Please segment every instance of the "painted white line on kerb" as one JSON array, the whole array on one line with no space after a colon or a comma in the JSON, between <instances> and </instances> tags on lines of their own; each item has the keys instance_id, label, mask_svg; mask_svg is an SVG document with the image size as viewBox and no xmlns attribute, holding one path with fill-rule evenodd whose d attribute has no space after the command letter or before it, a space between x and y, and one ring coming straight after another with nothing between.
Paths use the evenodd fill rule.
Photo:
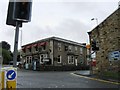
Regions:
<instances>
[{"instance_id":1,"label":"painted white line on kerb","mask_svg":"<svg viewBox=\"0 0 120 90\"><path fill-rule=\"evenodd\" d=\"M99 81L102 82L109 83L113 84L120 85L120 83L118 82L114 82L105 80L94 78L89 77L85 76L79 75L73 73L69 73L71 74L75 76L76 76L88 79L93 80Z\"/></svg>"}]
</instances>

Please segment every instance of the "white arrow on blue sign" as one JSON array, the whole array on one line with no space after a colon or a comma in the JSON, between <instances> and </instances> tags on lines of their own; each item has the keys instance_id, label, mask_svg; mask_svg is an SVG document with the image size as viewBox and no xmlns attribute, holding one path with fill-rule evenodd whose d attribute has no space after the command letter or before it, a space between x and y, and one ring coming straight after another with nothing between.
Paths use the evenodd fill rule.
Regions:
<instances>
[{"instance_id":1,"label":"white arrow on blue sign","mask_svg":"<svg viewBox=\"0 0 120 90\"><path fill-rule=\"evenodd\" d=\"M14 70L10 70L6 72L8 73L6 75L8 80L14 80L16 77L16 72Z\"/></svg>"}]
</instances>

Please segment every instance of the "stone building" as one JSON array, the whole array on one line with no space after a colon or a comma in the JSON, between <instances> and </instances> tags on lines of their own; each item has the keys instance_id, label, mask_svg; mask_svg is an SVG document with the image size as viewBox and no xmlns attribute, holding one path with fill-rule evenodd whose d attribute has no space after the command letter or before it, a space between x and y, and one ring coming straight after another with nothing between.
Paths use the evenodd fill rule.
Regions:
<instances>
[{"instance_id":1,"label":"stone building","mask_svg":"<svg viewBox=\"0 0 120 90\"><path fill-rule=\"evenodd\" d=\"M71 70L82 69L80 68L85 67L87 62L86 61L86 53L87 53L86 49L86 45L84 44L83 44L68 40L56 37L52 37L48 38L33 42L22 46L22 59L25 64L24 64L26 69L32 69L39 70L43 70L43 66L45 70Z\"/></svg>"},{"instance_id":2,"label":"stone building","mask_svg":"<svg viewBox=\"0 0 120 90\"><path fill-rule=\"evenodd\" d=\"M109 16L101 23L91 31L89 32L88 32L90 40L90 43L93 39L94 40L96 41L98 46L99 46L99 51L96 52L96 64L97 64L95 68L92 69L95 71L94 73L102 72L107 71L112 71L116 72L120 71L119 64L120 66L120 8L119 8Z\"/></svg>"}]
</instances>

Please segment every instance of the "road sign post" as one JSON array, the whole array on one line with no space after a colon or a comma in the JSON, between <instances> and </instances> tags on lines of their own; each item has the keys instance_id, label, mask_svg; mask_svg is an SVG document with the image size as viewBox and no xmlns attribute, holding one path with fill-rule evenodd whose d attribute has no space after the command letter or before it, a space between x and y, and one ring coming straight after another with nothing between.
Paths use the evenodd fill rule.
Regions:
<instances>
[{"instance_id":1,"label":"road sign post","mask_svg":"<svg viewBox=\"0 0 120 90\"><path fill-rule=\"evenodd\" d=\"M27 0L23 2L21 2L21 0L16 1L12 2L10 1L12 0L9 0L8 12L7 17L6 24L9 25L16 26L15 35L14 47L13 62L13 66L16 67L17 65L16 66L17 58L17 54L18 50L17 52L18 47L18 43L19 33L19 27L22 27L22 23L29 22L31 21L31 14L32 4L32 0Z\"/></svg>"},{"instance_id":2,"label":"road sign post","mask_svg":"<svg viewBox=\"0 0 120 90\"><path fill-rule=\"evenodd\" d=\"M17 68L8 68L6 71L6 88L9 89L14 89L18 86L16 85L17 83Z\"/></svg>"},{"instance_id":3,"label":"road sign post","mask_svg":"<svg viewBox=\"0 0 120 90\"><path fill-rule=\"evenodd\" d=\"M2 69L2 79L1 83L2 81L2 85L1 89L3 90L5 87L7 90L11 89L12 90L17 88L17 68L9 67L5 67L3 68Z\"/></svg>"},{"instance_id":4,"label":"road sign post","mask_svg":"<svg viewBox=\"0 0 120 90\"><path fill-rule=\"evenodd\" d=\"M14 89L18 86L16 85L17 79L17 74L16 70L18 69L12 68L14 69L9 69L6 73L6 77L7 79L6 84L6 88L9 89Z\"/></svg>"},{"instance_id":5,"label":"road sign post","mask_svg":"<svg viewBox=\"0 0 120 90\"><path fill-rule=\"evenodd\" d=\"M16 25L15 36L14 47L13 60L13 66L16 67L17 67L16 62L17 64L17 54L18 50L17 52L18 44L19 33L19 29L20 23L19 21L16 21Z\"/></svg>"}]
</instances>

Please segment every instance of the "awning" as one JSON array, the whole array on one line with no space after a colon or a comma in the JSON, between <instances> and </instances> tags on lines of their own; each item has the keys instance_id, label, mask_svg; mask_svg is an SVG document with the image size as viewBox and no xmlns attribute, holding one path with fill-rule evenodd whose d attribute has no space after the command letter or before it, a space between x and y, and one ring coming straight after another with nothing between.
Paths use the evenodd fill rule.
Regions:
<instances>
[{"instance_id":1,"label":"awning","mask_svg":"<svg viewBox=\"0 0 120 90\"><path fill-rule=\"evenodd\" d=\"M32 45L30 45L26 46L27 50L29 47L30 49Z\"/></svg>"},{"instance_id":2,"label":"awning","mask_svg":"<svg viewBox=\"0 0 120 90\"><path fill-rule=\"evenodd\" d=\"M38 46L42 46L46 45L46 42L42 42L38 44Z\"/></svg>"},{"instance_id":3,"label":"awning","mask_svg":"<svg viewBox=\"0 0 120 90\"><path fill-rule=\"evenodd\" d=\"M31 46L35 47L39 44L36 44L38 43L34 44Z\"/></svg>"}]
</instances>

